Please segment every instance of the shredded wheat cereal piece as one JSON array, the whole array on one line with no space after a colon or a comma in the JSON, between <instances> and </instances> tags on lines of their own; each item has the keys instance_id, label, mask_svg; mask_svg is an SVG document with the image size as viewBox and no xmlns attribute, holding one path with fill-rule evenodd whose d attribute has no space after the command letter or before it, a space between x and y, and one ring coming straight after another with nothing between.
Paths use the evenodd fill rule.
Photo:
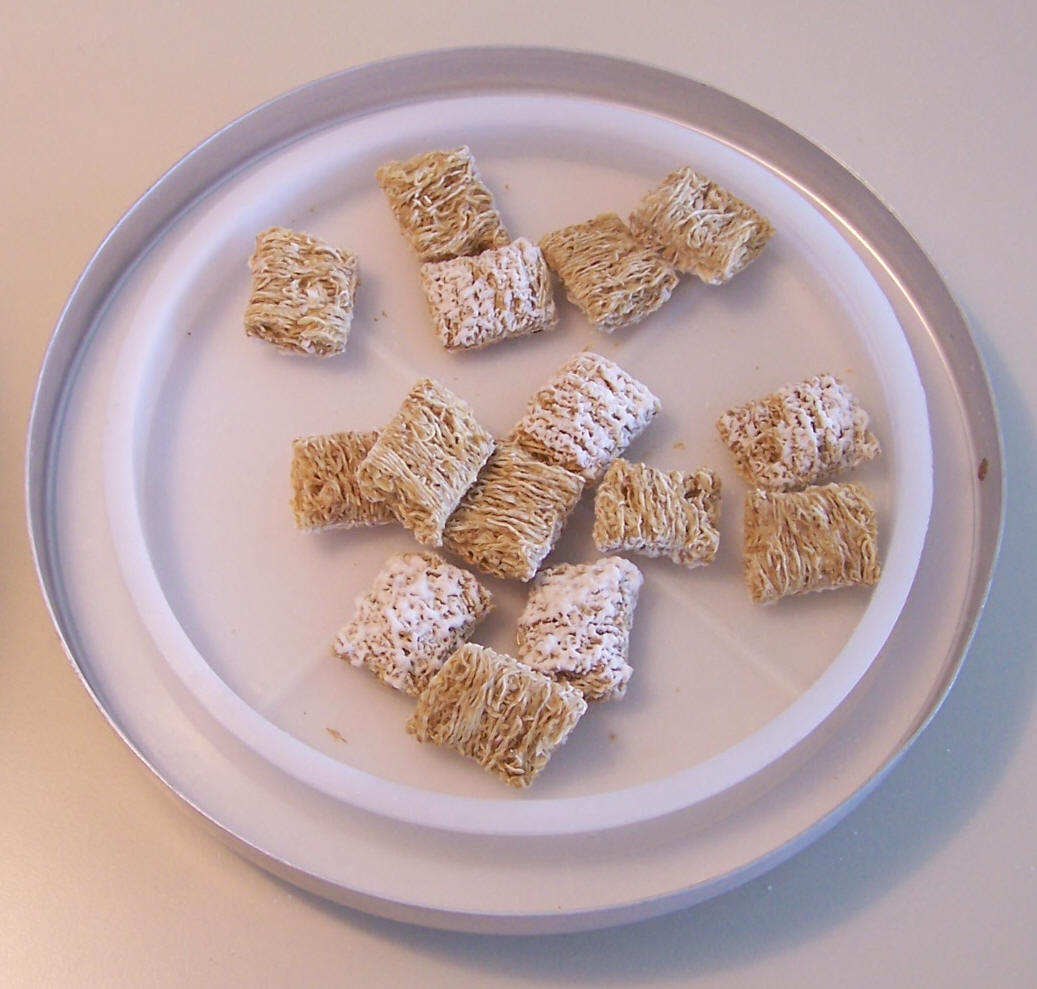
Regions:
<instances>
[{"instance_id":1,"label":"shredded wheat cereal piece","mask_svg":"<svg viewBox=\"0 0 1037 989\"><path fill-rule=\"evenodd\" d=\"M669 174L659 186L644 197L639 207L629 218L634 236L657 251L679 271L693 273L707 283L717 285L725 283L758 256L774 232L770 222L744 202L689 167L683 167Z\"/></svg>"},{"instance_id":2,"label":"shredded wheat cereal piece","mask_svg":"<svg viewBox=\"0 0 1037 989\"><path fill-rule=\"evenodd\" d=\"M472 759L513 787L529 787L585 712L587 705L579 691L532 670L510 656L471 643L462 646L447 660L419 697L417 707L406 728L420 741L444 745Z\"/></svg>"},{"instance_id":3,"label":"shredded wheat cereal piece","mask_svg":"<svg viewBox=\"0 0 1037 989\"><path fill-rule=\"evenodd\" d=\"M524 414L508 437L539 459L579 474L588 482L596 481L610 461L619 455L649 424L661 407L659 400L647 387L606 357L590 352L582 352L570 359L531 399Z\"/></svg>"},{"instance_id":4,"label":"shredded wheat cereal piece","mask_svg":"<svg viewBox=\"0 0 1037 989\"><path fill-rule=\"evenodd\" d=\"M880 451L878 440L868 428L869 416L845 386L832 375L822 374L782 388L763 398L726 412L716 423L721 437L734 455L738 473L751 484L767 489L788 490L822 480L840 470L854 467L877 456Z\"/></svg>"},{"instance_id":5,"label":"shredded wheat cereal piece","mask_svg":"<svg viewBox=\"0 0 1037 989\"><path fill-rule=\"evenodd\" d=\"M402 231L420 260L426 262L477 254L487 249L506 245L510 239L504 227L492 194L480 178L470 148L462 146L448 151L429 151L402 162L392 161L379 166L375 174Z\"/></svg>"},{"instance_id":6,"label":"shredded wheat cereal piece","mask_svg":"<svg viewBox=\"0 0 1037 989\"><path fill-rule=\"evenodd\" d=\"M578 688L588 701L619 699L623 697L633 671L628 662L630 632L643 576L633 563L620 557L606 557L589 564L565 564L546 570L537 578L518 623L518 658L530 667Z\"/></svg>"},{"instance_id":7,"label":"shredded wheat cereal piece","mask_svg":"<svg viewBox=\"0 0 1037 989\"><path fill-rule=\"evenodd\" d=\"M558 321L552 290L550 274L540 248L522 237L510 244L487 250L474 257L463 257L424 264L421 269L421 279L435 327L441 341L448 350L479 348L508 338L532 334L554 327Z\"/></svg>"},{"instance_id":8,"label":"shredded wheat cereal piece","mask_svg":"<svg viewBox=\"0 0 1037 989\"><path fill-rule=\"evenodd\" d=\"M549 233L539 241L548 264L562 279L568 299L578 306L592 324L608 333L619 327L639 322L666 302L678 280L677 274L658 252L636 240L627 225L614 213L600 215L594 219Z\"/></svg>"},{"instance_id":9,"label":"shredded wheat cereal piece","mask_svg":"<svg viewBox=\"0 0 1037 989\"><path fill-rule=\"evenodd\" d=\"M475 484L466 494L444 529L443 546L479 569L500 577L527 581L533 577L544 559L554 546L570 513L578 501L584 486L583 478L562 468L537 460L513 443L505 442L497 446Z\"/></svg>"},{"instance_id":10,"label":"shredded wheat cereal piece","mask_svg":"<svg viewBox=\"0 0 1037 989\"><path fill-rule=\"evenodd\" d=\"M353 617L338 633L333 644L333 653L358 667L363 666L385 683L407 694L418 695L450 655L470 637L476 625L492 608L491 597L473 575L444 561L434 553L408 553L390 558L376 577L370 592L357 598Z\"/></svg>"},{"instance_id":11,"label":"shredded wheat cereal piece","mask_svg":"<svg viewBox=\"0 0 1037 989\"><path fill-rule=\"evenodd\" d=\"M255 250L249 260L252 277L252 295L244 316L245 334L265 340L284 352L312 354L323 357L341 353L345 348L351 326L358 273L357 258L314 237L280 227L272 227L257 235Z\"/></svg>"},{"instance_id":12,"label":"shredded wheat cereal piece","mask_svg":"<svg viewBox=\"0 0 1037 989\"><path fill-rule=\"evenodd\" d=\"M360 492L356 479L357 468L372 447L378 435L376 431L360 432L349 431L293 439L292 446L291 481L294 494L291 504L297 528L310 531L331 528L347 528L388 523L395 519L385 503L371 501Z\"/></svg>"},{"instance_id":13,"label":"shredded wheat cereal piece","mask_svg":"<svg viewBox=\"0 0 1037 989\"><path fill-rule=\"evenodd\" d=\"M745 577L753 602L767 604L788 595L858 585L873 586L880 577L875 510L866 489L855 483L834 483L797 492L752 491L746 497L744 524Z\"/></svg>"},{"instance_id":14,"label":"shredded wheat cereal piece","mask_svg":"<svg viewBox=\"0 0 1037 989\"><path fill-rule=\"evenodd\" d=\"M715 559L719 544L718 524L721 499L721 480L713 470L704 468L692 473L673 471L665 472L644 464L618 459L612 461L597 489L595 497L593 540L600 552L633 551L652 557L666 556L677 563L691 568L710 563Z\"/></svg>"},{"instance_id":15,"label":"shredded wheat cereal piece","mask_svg":"<svg viewBox=\"0 0 1037 989\"><path fill-rule=\"evenodd\" d=\"M425 378L416 383L393 418L382 430L367 456L357 470L357 483L362 494L371 500L385 502L401 523L411 530L419 541L427 545L440 546L445 523L493 451L494 441L491 435L479 425L470 406L436 381Z\"/></svg>"}]
</instances>

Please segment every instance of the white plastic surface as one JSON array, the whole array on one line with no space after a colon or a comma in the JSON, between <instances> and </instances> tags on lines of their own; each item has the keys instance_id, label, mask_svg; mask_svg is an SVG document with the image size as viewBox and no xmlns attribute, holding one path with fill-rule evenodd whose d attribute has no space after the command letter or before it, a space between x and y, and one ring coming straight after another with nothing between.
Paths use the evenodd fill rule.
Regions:
<instances>
[{"instance_id":1,"label":"white plastic surface","mask_svg":"<svg viewBox=\"0 0 1037 989\"><path fill-rule=\"evenodd\" d=\"M816 729L862 678L899 616L918 564L931 504L931 456L924 392L897 318L864 264L806 197L761 165L692 130L624 108L564 99L527 96L461 99L382 112L308 137L226 181L172 229L153 252L128 314L105 425L105 479L111 531L135 605L165 662L208 718L246 746L246 764L273 766L296 784L345 805L449 831L512 835L576 834L645 821L704 801L762 771ZM633 642L635 675L626 701L593 708L530 793L512 794L453 754L417 745L402 729L412 703L328 656L328 643L387 556L415 546L410 534L395 528L303 535L294 531L287 505L289 444L293 435L380 426L416 377L430 373L473 403L482 422L499 435L518 417L529 394L564 360L585 346L605 353L647 383L662 398L664 412L629 454L663 468L716 467L726 484L721 556L711 568L692 572L636 557L646 576ZM532 237L610 209L622 214L673 166L690 161L769 215L779 232L758 261L722 290L684 280L668 304L642 324L602 336L567 304L556 332L470 354L445 354L429 327L416 267L371 176L385 159L461 143L470 144L513 234ZM884 455L854 474L877 494L885 570L875 591L840 591L762 609L751 605L741 581L740 528L743 491L712 425L722 410L819 370L841 375L871 412ZM357 253L362 267L358 309L346 355L325 361L286 358L243 336L240 319L250 290L246 261L256 231L275 223L308 230ZM499 607L475 638L508 651L525 589L489 579ZM552 560L592 558L586 497ZM136 685L121 678L110 689L128 696Z\"/></svg>"}]
</instances>

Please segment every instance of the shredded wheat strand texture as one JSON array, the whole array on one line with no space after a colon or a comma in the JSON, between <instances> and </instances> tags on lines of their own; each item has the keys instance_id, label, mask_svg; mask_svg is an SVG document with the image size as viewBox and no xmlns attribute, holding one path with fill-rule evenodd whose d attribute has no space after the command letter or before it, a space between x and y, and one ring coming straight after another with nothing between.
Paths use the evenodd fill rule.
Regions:
<instances>
[{"instance_id":1,"label":"shredded wheat strand texture","mask_svg":"<svg viewBox=\"0 0 1037 989\"><path fill-rule=\"evenodd\" d=\"M443 546L479 569L500 577L527 581L533 577L559 537L566 520L578 501L584 486L583 478L562 468L539 461L513 443L501 442L445 526Z\"/></svg>"},{"instance_id":2,"label":"shredded wheat strand texture","mask_svg":"<svg viewBox=\"0 0 1037 989\"><path fill-rule=\"evenodd\" d=\"M361 493L370 500L386 502L399 521L413 532L418 541L431 546L441 546L444 526L494 449L493 436L478 424L470 405L437 382L426 377L415 384L392 419L380 432L378 438L357 470L357 480Z\"/></svg>"},{"instance_id":3,"label":"shredded wheat strand texture","mask_svg":"<svg viewBox=\"0 0 1037 989\"><path fill-rule=\"evenodd\" d=\"M721 500L721 480L713 470L706 468L690 473L660 470L647 465L616 458L609 466L595 493L593 540L600 552L633 551L652 557L668 557L677 563L690 568L712 563L718 551L720 535L718 528Z\"/></svg>"},{"instance_id":4,"label":"shredded wheat strand texture","mask_svg":"<svg viewBox=\"0 0 1037 989\"><path fill-rule=\"evenodd\" d=\"M503 246L510 240L492 195L478 173L473 155L468 147L463 146L450 150L425 152L405 161L390 161L379 167L375 174L402 231L420 260L424 262L437 261L479 253L490 248Z\"/></svg>"},{"instance_id":5,"label":"shredded wheat strand texture","mask_svg":"<svg viewBox=\"0 0 1037 989\"><path fill-rule=\"evenodd\" d=\"M310 531L332 528L347 528L388 523L395 518L385 503L374 502L363 496L356 481L356 470L377 439L377 431L346 431L331 434L302 437L293 440L290 476L293 493L291 505L297 528Z\"/></svg>"},{"instance_id":6,"label":"shredded wheat strand texture","mask_svg":"<svg viewBox=\"0 0 1037 989\"><path fill-rule=\"evenodd\" d=\"M744 524L745 579L753 602L768 604L788 595L859 585L872 586L878 581L881 571L878 553L876 513L871 498L863 486L853 483L832 483L795 492L752 491L746 495Z\"/></svg>"},{"instance_id":7,"label":"shredded wheat strand texture","mask_svg":"<svg viewBox=\"0 0 1037 989\"><path fill-rule=\"evenodd\" d=\"M548 264L563 282L567 296L584 314L593 325L608 332L641 321L668 300L678 280L676 272L655 250L639 242L617 214L602 214L594 219L557 230L542 237L540 244Z\"/></svg>"},{"instance_id":8,"label":"shredded wheat strand texture","mask_svg":"<svg viewBox=\"0 0 1037 989\"><path fill-rule=\"evenodd\" d=\"M630 218L631 229L639 240L659 251L678 271L692 273L709 284L718 285L725 283L744 268L760 254L774 232L772 225L753 208L690 167L685 166L669 174L658 187L647 194Z\"/></svg>"},{"instance_id":9,"label":"shredded wheat strand texture","mask_svg":"<svg viewBox=\"0 0 1037 989\"><path fill-rule=\"evenodd\" d=\"M526 787L531 784L586 711L586 703L578 690L554 681L506 655L483 646L464 644L447 660L422 693L406 729L420 741L447 746L472 760L513 787Z\"/></svg>"},{"instance_id":10,"label":"shredded wheat strand texture","mask_svg":"<svg viewBox=\"0 0 1037 989\"><path fill-rule=\"evenodd\" d=\"M340 353L345 349L351 325L358 274L357 257L311 236L281 227L273 227L259 233L249 264L252 274L252 294L244 318L245 334L265 340L284 352L328 356Z\"/></svg>"}]
</instances>

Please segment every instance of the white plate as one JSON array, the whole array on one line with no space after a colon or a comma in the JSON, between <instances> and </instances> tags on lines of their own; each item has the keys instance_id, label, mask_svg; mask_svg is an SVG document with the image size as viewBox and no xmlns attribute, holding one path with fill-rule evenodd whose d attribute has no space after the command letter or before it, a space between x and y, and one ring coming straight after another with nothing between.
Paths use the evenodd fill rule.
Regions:
<instances>
[{"instance_id":1,"label":"white plate","mask_svg":"<svg viewBox=\"0 0 1037 989\"><path fill-rule=\"evenodd\" d=\"M833 178L859 189L825 157L735 101L681 80L609 60L522 51L430 55L324 82L260 109L201 147L138 204L83 278L77 297L96 296L89 321L76 324L76 295L64 317L39 392L57 446L37 466L44 582L77 665L109 717L172 788L269 866L324 893L395 915L464 927L476 916L569 917L570 927L699 896L810 831L838 802L800 817L775 845L776 830L696 868L666 869L663 853L618 883L614 866L574 859L571 844L613 827L621 844L631 825L649 829L658 850L673 827L730 825L836 733L842 714L881 671L922 552L931 499L931 448L917 359L920 316L870 242L862 245L817 191ZM483 423L500 435L518 417L529 394L567 357L585 347L597 348L652 386L665 410L630 454L662 467L717 466L727 491L720 560L702 571L638 559L647 576L633 641L636 672L626 701L594 707L530 792L516 795L453 754L414 743L402 729L412 703L327 655L330 639L387 555L416 545L402 529L298 535L287 507L287 452L293 435L381 425L417 376L431 373L472 402ZM623 213L671 167L690 160L771 216L779 232L758 261L722 290L684 281L666 306L644 323L603 337L567 306L558 331L471 354L442 353L428 325L414 263L370 175L380 161L461 142L471 145L513 234L531 237L609 209ZM871 411L884 455L854 475L877 493L885 573L874 591L842 591L757 609L742 587L739 556L742 486L712 426L723 409L821 369L842 375ZM348 353L323 362L282 357L240 331L249 285L245 262L257 231L274 222L309 230L360 254L362 280ZM525 588L490 580L499 605L476 639L509 650ZM565 847L570 869L586 871L579 892L528 883ZM800 173L754 149L745 121L791 144L802 160ZM554 559L593 558L586 505L570 526ZM494 909L465 869L512 871L522 863L529 873L506 884ZM919 659L911 673L946 684L959 658L933 642L933 669ZM138 264L112 258L120 233L132 227L149 252ZM334 850L343 833L366 854L345 864ZM942 692L930 684L910 715L929 714ZM906 737L899 728L880 737L887 762ZM976 592L968 578L939 588L951 598ZM687 111L661 113L682 86ZM511 862L495 834L523 853ZM864 195L861 201L885 224L887 215ZM447 891L438 875L446 867L456 879ZM874 762L853 788L877 778ZM390 860L410 869L405 887ZM79 365L67 352L85 341ZM119 647L100 645L117 629ZM449 860L463 846L465 866Z\"/></svg>"},{"instance_id":2,"label":"white plate","mask_svg":"<svg viewBox=\"0 0 1037 989\"><path fill-rule=\"evenodd\" d=\"M852 689L885 641L906 599L920 556L931 503L931 455L924 395L902 327L866 267L801 192L714 139L630 109L534 95L459 98L383 111L309 135L230 179L168 232L157 251L151 285L129 328L112 398L107 459L109 515L127 582L165 659L217 720L276 767L342 801L418 824L500 834L558 833L630 824L692 805L762 769L811 732ZM411 704L329 657L329 641L389 554L416 546L405 531L300 536L291 525L286 483L292 436L381 426L414 380L431 374L474 403L480 419L501 436L521 414L528 394L571 354L588 347L602 349L662 397L664 414L632 452L663 469L716 466L726 490L722 562L707 572L648 562L632 658L637 671L625 703L596 706L538 786L519 795L403 732ZM643 323L608 336L593 330L571 305L557 332L471 354L442 353L430 327L411 256L372 176L377 162L463 142L471 146L513 234L538 238L551 229L614 208L625 213L671 168L689 162L758 206L779 231L758 262L723 290L685 279L669 304ZM823 370L843 375L871 412L885 454L860 474L879 499L884 571L877 588L760 608L749 603L740 575L739 519L743 491L712 424L723 409ZM241 324L250 284L246 262L257 231L275 224L306 230L360 254L363 275L348 354L335 360L287 359L244 337ZM494 582L499 605L488 643L514 652L514 625L526 588ZM552 561L594 557L586 526L577 525Z\"/></svg>"}]
</instances>

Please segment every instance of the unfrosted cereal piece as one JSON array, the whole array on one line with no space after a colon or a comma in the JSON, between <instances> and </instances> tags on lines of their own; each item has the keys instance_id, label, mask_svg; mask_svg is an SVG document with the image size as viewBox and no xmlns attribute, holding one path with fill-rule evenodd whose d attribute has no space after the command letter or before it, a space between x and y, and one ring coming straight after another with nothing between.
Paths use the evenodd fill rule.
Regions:
<instances>
[{"instance_id":1,"label":"unfrosted cereal piece","mask_svg":"<svg viewBox=\"0 0 1037 989\"><path fill-rule=\"evenodd\" d=\"M758 256L774 232L771 223L751 207L687 165L669 174L658 187L647 194L630 218L630 228L639 240L656 250L679 271L694 274L707 283L717 285L725 283Z\"/></svg>"},{"instance_id":2,"label":"unfrosted cereal piece","mask_svg":"<svg viewBox=\"0 0 1037 989\"><path fill-rule=\"evenodd\" d=\"M579 689L588 701L619 699L623 697L633 671L628 661L629 641L637 599L643 580L640 570L631 562L619 557L607 557L588 564L565 564L545 571L537 578L518 623L518 658L531 667Z\"/></svg>"},{"instance_id":3,"label":"unfrosted cereal piece","mask_svg":"<svg viewBox=\"0 0 1037 989\"><path fill-rule=\"evenodd\" d=\"M610 465L596 491L595 497L593 541L601 552L632 551L652 557L665 556L684 566L695 567L710 563L715 559L719 544L718 524L721 500L721 480L713 470L706 468L690 473L658 470L645 464L616 459Z\"/></svg>"},{"instance_id":4,"label":"unfrosted cereal piece","mask_svg":"<svg viewBox=\"0 0 1037 989\"><path fill-rule=\"evenodd\" d=\"M554 327L559 322L552 292L550 272L539 248L523 237L510 244L487 250L474 257L462 257L424 264L421 269L421 279L438 337L448 350L479 348L505 339L537 333Z\"/></svg>"},{"instance_id":5,"label":"unfrosted cereal piece","mask_svg":"<svg viewBox=\"0 0 1037 989\"><path fill-rule=\"evenodd\" d=\"M592 324L608 333L621 326L638 322L660 307L669 297L678 280L677 274L659 253L636 240L627 225L615 214L609 213L547 234L539 242L550 268L562 279L568 299L578 306Z\"/></svg>"},{"instance_id":6,"label":"unfrosted cereal piece","mask_svg":"<svg viewBox=\"0 0 1037 989\"><path fill-rule=\"evenodd\" d=\"M395 518L386 504L372 501L362 495L356 480L357 469L377 438L377 431L356 432L347 431L297 438L292 441L291 482L294 494L291 505L297 528L310 531L331 528L348 528L388 523Z\"/></svg>"},{"instance_id":7,"label":"unfrosted cereal piece","mask_svg":"<svg viewBox=\"0 0 1037 989\"><path fill-rule=\"evenodd\" d=\"M252 274L252 293L244 318L245 334L265 340L285 352L311 354L323 357L341 353L345 348L351 326L358 273L357 257L307 234L276 226L259 233L249 264Z\"/></svg>"},{"instance_id":8,"label":"unfrosted cereal piece","mask_svg":"<svg viewBox=\"0 0 1037 989\"><path fill-rule=\"evenodd\" d=\"M745 579L753 602L768 604L788 595L858 585L872 586L878 581L881 570L878 558L876 514L867 490L855 483L832 483L795 492L752 491L746 497L744 522Z\"/></svg>"},{"instance_id":9,"label":"unfrosted cereal piece","mask_svg":"<svg viewBox=\"0 0 1037 989\"><path fill-rule=\"evenodd\" d=\"M729 411L719 418L717 427L724 442L732 451L739 474L752 485L775 490L788 490L822 480L840 470L854 467L877 456L880 451L878 440L868 428L869 416L846 387L832 375L822 374L782 388L765 397Z\"/></svg>"},{"instance_id":10,"label":"unfrosted cereal piece","mask_svg":"<svg viewBox=\"0 0 1037 989\"><path fill-rule=\"evenodd\" d=\"M467 146L445 151L435 150L420 154L406 161L391 161L379 167L375 174L404 235L421 262L440 261L456 257L477 254L487 249L506 245L510 240L494 201L494 197L477 172L473 155Z\"/></svg>"},{"instance_id":11,"label":"unfrosted cereal piece","mask_svg":"<svg viewBox=\"0 0 1037 989\"><path fill-rule=\"evenodd\" d=\"M523 416L508 436L534 457L581 475L588 482L596 481L610 461L619 455L649 424L661 407L659 400L647 387L606 357L590 352L582 352L571 359L532 397Z\"/></svg>"},{"instance_id":12,"label":"unfrosted cereal piece","mask_svg":"<svg viewBox=\"0 0 1037 989\"><path fill-rule=\"evenodd\" d=\"M513 443L505 442L498 445L474 485L466 494L445 527L442 545L479 569L500 577L527 581L534 576L544 559L554 546L570 513L578 501L584 486L583 478L562 468L537 460Z\"/></svg>"},{"instance_id":13,"label":"unfrosted cereal piece","mask_svg":"<svg viewBox=\"0 0 1037 989\"><path fill-rule=\"evenodd\" d=\"M519 788L530 785L585 712L587 705L579 691L528 668L514 658L471 643L461 646L445 663L419 697L417 707L406 728L420 741L447 746L469 758L510 785Z\"/></svg>"},{"instance_id":14,"label":"unfrosted cereal piece","mask_svg":"<svg viewBox=\"0 0 1037 989\"><path fill-rule=\"evenodd\" d=\"M386 503L398 520L413 532L418 541L431 546L440 546L445 523L493 451L494 441L491 435L479 425L470 406L436 381L425 378L416 383L393 418L383 429L357 471L357 482L360 492L369 499Z\"/></svg>"},{"instance_id":15,"label":"unfrosted cereal piece","mask_svg":"<svg viewBox=\"0 0 1037 989\"><path fill-rule=\"evenodd\" d=\"M492 607L491 596L471 573L446 562L433 553L408 553L390 558L376 577L370 591L357 598L353 617L338 633L333 644L333 653L358 667L363 666L385 683L407 694L418 695L451 654L470 637L476 625Z\"/></svg>"}]
</instances>

